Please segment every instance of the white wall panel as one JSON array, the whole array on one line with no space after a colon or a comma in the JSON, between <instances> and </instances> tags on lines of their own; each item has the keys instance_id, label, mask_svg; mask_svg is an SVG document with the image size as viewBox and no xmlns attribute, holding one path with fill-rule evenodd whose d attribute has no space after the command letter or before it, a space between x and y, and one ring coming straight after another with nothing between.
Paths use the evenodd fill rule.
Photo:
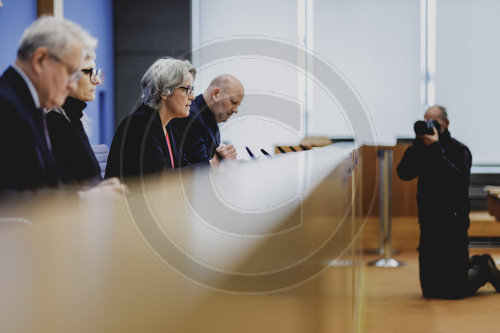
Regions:
<instances>
[{"instance_id":1,"label":"white wall panel","mask_svg":"<svg viewBox=\"0 0 500 333\"><path fill-rule=\"evenodd\" d=\"M436 33L436 71L435 75L436 93L436 102L447 107L449 113L451 134L468 146L472 153L474 164L489 163L500 163L500 152L497 145L500 119L500 2L493 0L479 0L475 1L455 0L437 0Z\"/></svg>"}]
</instances>

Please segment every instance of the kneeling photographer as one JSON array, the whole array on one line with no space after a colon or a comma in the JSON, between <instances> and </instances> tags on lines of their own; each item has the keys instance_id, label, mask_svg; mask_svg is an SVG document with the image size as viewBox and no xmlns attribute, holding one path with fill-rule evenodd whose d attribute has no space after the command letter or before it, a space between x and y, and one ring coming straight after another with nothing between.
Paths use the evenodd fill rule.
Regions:
<instances>
[{"instance_id":1,"label":"kneeling photographer","mask_svg":"<svg viewBox=\"0 0 500 333\"><path fill-rule=\"evenodd\" d=\"M410 180L418 176L417 204L420 229L419 254L419 267L421 288L424 297L455 299L470 296L488 282L492 283L498 293L500 289L500 273L497 269L494 260L488 254L469 257L468 240L469 217L470 207L468 192L470 172L472 161L471 153L467 147L452 137L448 131L449 121L446 109L441 106L432 106L425 112L424 121L416 122L414 128L416 137L413 143L406 151L397 168L398 175L403 180Z\"/></svg>"}]
</instances>

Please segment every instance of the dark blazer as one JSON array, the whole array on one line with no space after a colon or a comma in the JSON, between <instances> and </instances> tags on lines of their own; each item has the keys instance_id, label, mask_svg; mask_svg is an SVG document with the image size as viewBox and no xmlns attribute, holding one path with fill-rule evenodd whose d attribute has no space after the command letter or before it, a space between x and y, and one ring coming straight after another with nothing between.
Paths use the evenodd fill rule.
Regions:
<instances>
[{"instance_id":1,"label":"dark blazer","mask_svg":"<svg viewBox=\"0 0 500 333\"><path fill-rule=\"evenodd\" d=\"M438 216L447 217L460 215L468 218L470 210L469 193L469 187L470 171L472 163L472 155L468 148L463 144L451 137L450 133L447 129L439 135L439 141L428 146L420 139L416 139L413 143L405 152L397 168L398 176L404 180L410 180L418 176L417 199L419 219L434 218ZM468 222L462 226L468 228ZM438 228L435 224L432 228Z\"/></svg>"},{"instance_id":2,"label":"dark blazer","mask_svg":"<svg viewBox=\"0 0 500 333\"><path fill-rule=\"evenodd\" d=\"M179 118L172 120L172 125L177 129L179 148L183 157L190 164L196 164L202 162L207 162L213 158L216 149L220 144L220 135L219 128L214 115L207 105L201 93L192 103L190 109L190 115L185 118Z\"/></svg>"},{"instance_id":3,"label":"dark blazer","mask_svg":"<svg viewBox=\"0 0 500 333\"><path fill-rule=\"evenodd\" d=\"M165 170L172 170L172 165L165 136L163 130L160 117L158 111L151 108L145 105L141 105L138 109L122 121L116 132L112 142L108 157L105 178L118 177L122 179L132 176L159 173ZM180 160L179 154L174 135L175 130L169 122L166 127L169 137L175 162ZM180 167L180 163L174 163L176 167Z\"/></svg>"},{"instance_id":4,"label":"dark blazer","mask_svg":"<svg viewBox=\"0 0 500 333\"><path fill-rule=\"evenodd\" d=\"M81 119L83 115L83 110L88 105L84 102L68 96L62 108L67 116L55 110L50 111L46 116L51 141L52 151L58 168L60 172L63 183L69 185L93 186L102 180L100 166L91 147L88 137L84 130Z\"/></svg>"},{"instance_id":5,"label":"dark blazer","mask_svg":"<svg viewBox=\"0 0 500 333\"><path fill-rule=\"evenodd\" d=\"M0 153L2 160L0 167L0 191L19 190L27 190L45 187L57 187L59 183L59 178L50 149L48 145L44 121L43 111L36 108L28 87L23 79L14 68L9 67L0 78Z\"/></svg>"}]
</instances>

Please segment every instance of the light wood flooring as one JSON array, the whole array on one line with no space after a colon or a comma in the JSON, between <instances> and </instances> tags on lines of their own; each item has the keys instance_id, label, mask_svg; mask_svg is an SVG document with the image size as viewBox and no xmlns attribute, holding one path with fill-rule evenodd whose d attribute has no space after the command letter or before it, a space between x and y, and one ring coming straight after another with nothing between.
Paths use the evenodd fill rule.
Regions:
<instances>
[{"instance_id":1,"label":"light wood flooring","mask_svg":"<svg viewBox=\"0 0 500 333\"><path fill-rule=\"evenodd\" d=\"M418 276L418 260L416 251L405 251L393 257L399 260L406 262L406 266L398 268L379 268L367 266L366 263L378 257L371 255L363 255L365 263L362 270L361 293L359 332L364 333L400 333L409 332L428 333L495 332L500 332L500 293L496 293L493 287L489 284L481 288L476 296L471 297L460 300L436 300L424 299L421 295ZM500 255L500 249L484 249L471 249L471 254L490 253L499 265Z\"/></svg>"}]
</instances>

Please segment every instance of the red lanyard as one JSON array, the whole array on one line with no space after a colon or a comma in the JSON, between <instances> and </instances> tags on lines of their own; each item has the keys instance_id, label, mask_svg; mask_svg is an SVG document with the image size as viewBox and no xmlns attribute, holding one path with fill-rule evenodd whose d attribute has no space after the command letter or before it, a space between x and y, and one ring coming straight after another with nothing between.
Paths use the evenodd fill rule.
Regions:
<instances>
[{"instance_id":1,"label":"red lanyard","mask_svg":"<svg viewBox=\"0 0 500 333\"><path fill-rule=\"evenodd\" d=\"M165 136L168 148L171 161L172 168L174 168L174 161L173 154L168 133L168 131Z\"/></svg>"}]
</instances>

